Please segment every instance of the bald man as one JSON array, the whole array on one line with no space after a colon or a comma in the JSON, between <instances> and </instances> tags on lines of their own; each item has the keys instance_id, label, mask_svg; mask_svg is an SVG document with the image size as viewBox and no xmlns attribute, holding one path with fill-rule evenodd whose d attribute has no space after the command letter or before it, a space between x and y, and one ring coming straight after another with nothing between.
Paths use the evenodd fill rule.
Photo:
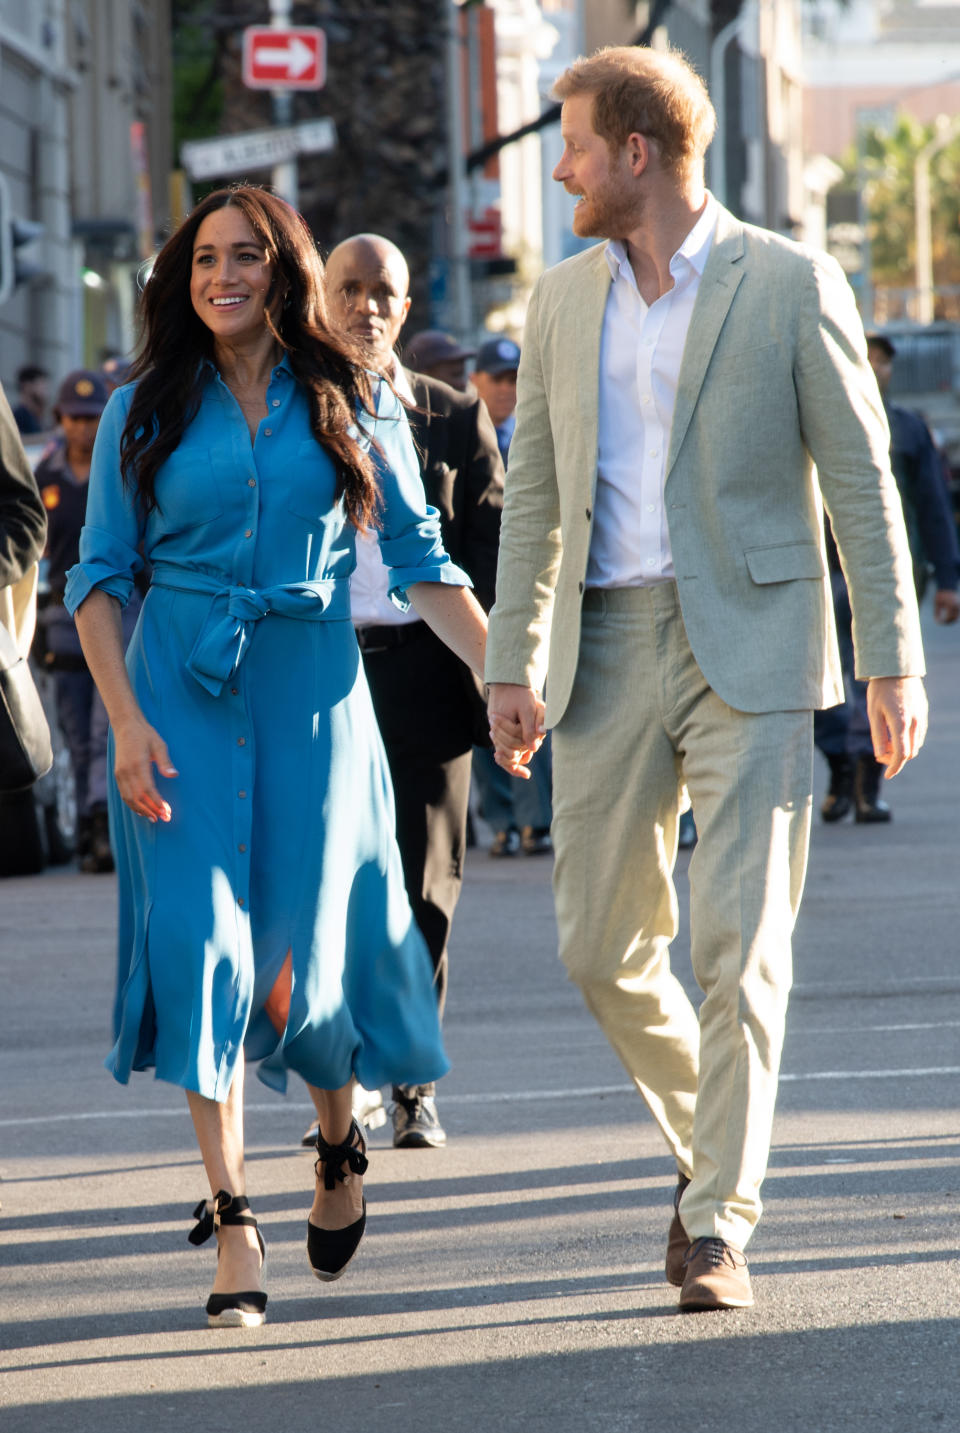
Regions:
<instances>
[{"instance_id":1,"label":"bald man","mask_svg":"<svg viewBox=\"0 0 960 1433\"><path fill-rule=\"evenodd\" d=\"M396 801L397 835L410 902L431 954L441 1015L446 997L449 932L462 881L473 743L489 741L482 696L470 672L413 613L400 613L387 598L387 575L374 540L358 541L357 568L351 583L352 610L367 677L391 771ZM442 382L403 368L394 351L411 306L407 264L399 248L381 236L363 233L343 241L328 257L326 275L330 316L367 348L372 366L387 374L410 407L409 415L428 502L439 510L444 544L451 558L472 577L479 601L488 609L493 602L503 493L503 468L492 420L475 393L461 394ZM393 1088L394 1144L398 1147L429 1147L445 1144L432 1086Z\"/></svg>"}]
</instances>

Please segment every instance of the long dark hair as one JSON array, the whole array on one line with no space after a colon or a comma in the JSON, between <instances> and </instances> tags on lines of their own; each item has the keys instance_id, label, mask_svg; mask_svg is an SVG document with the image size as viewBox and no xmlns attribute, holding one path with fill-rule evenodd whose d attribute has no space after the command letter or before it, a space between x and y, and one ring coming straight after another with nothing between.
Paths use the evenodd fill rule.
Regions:
<instances>
[{"instance_id":1,"label":"long dark hair","mask_svg":"<svg viewBox=\"0 0 960 1433\"><path fill-rule=\"evenodd\" d=\"M374 413L371 382L361 349L348 335L338 333L328 324L322 263L306 221L281 199L256 186L240 185L216 191L199 203L159 252L141 298L142 337L133 375L138 382L121 440L120 464L124 483L133 488L145 513L157 506L155 483L159 468L175 449L199 407L204 380L200 360L214 355L213 335L194 310L189 293L196 233L206 217L225 206L235 206L243 213L274 266L275 277L266 303L266 326L279 346L287 352L294 376L308 394L313 435L330 452L337 473L336 490L353 525L364 528L376 520L379 493L373 463L352 434L359 406Z\"/></svg>"}]
</instances>

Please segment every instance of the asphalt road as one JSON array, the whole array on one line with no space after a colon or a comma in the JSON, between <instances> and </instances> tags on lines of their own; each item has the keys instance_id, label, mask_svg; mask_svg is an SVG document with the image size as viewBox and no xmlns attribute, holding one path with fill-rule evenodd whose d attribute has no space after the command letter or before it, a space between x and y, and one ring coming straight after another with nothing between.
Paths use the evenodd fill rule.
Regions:
<instances>
[{"instance_id":1,"label":"asphalt road","mask_svg":"<svg viewBox=\"0 0 960 1433\"><path fill-rule=\"evenodd\" d=\"M383 1129L372 1136L369 1235L344 1281L323 1287L309 1275L303 1244L312 1162L297 1146L310 1106L297 1088L282 1101L252 1081L248 1094L249 1191L268 1243L269 1323L257 1331L208 1331L202 1314L215 1256L186 1244L190 1208L205 1190L181 1093L141 1075L121 1089L103 1071L113 960L113 878L62 873L0 883L0 1428L5 1433L119 1433L213 1428L453 1433L714 1428L719 1433L896 1433L960 1429L960 889L957 833L960 802L960 630L928 629L933 718L926 752L889 789L896 816L890 827L817 826L795 952L796 977L763 1221L749 1249L757 1306L745 1313L681 1317L661 1271L673 1175L657 1132L555 960L548 859L472 856L453 941L447 1040L454 1066L439 1100L450 1143L443 1151L393 1151ZM690 979L685 930L675 946L676 969Z\"/></svg>"}]
</instances>

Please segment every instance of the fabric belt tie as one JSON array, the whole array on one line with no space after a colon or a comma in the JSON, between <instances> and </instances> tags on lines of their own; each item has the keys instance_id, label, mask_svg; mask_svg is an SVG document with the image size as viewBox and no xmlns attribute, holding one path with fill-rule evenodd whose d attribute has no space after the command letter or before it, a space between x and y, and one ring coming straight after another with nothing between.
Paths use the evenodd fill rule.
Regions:
<instances>
[{"instance_id":1,"label":"fabric belt tie","mask_svg":"<svg viewBox=\"0 0 960 1433\"><path fill-rule=\"evenodd\" d=\"M349 578L331 579L277 585L258 589L226 584L205 574L155 568L151 585L177 591L210 595L212 599L209 610L186 664L191 675L213 696L219 696L224 683L235 674L249 647L255 624L269 613L305 621L350 620Z\"/></svg>"}]
</instances>

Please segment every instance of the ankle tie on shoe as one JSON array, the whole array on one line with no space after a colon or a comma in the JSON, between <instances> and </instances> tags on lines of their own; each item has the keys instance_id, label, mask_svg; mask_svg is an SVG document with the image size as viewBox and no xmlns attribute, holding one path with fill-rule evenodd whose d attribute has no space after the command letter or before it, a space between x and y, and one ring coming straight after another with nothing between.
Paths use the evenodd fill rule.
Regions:
<instances>
[{"instance_id":1,"label":"ankle tie on shoe","mask_svg":"<svg viewBox=\"0 0 960 1433\"><path fill-rule=\"evenodd\" d=\"M703 1236L692 1242L683 1259L684 1266L702 1254L711 1265L718 1267L726 1263L732 1268L747 1267L747 1259L743 1253L719 1237Z\"/></svg>"},{"instance_id":2,"label":"ankle tie on shoe","mask_svg":"<svg viewBox=\"0 0 960 1433\"><path fill-rule=\"evenodd\" d=\"M194 1210L192 1217L198 1221L194 1228L188 1232L188 1240L192 1245L199 1246L205 1243L214 1233L214 1206L213 1201L201 1199Z\"/></svg>"},{"instance_id":3,"label":"ankle tie on shoe","mask_svg":"<svg viewBox=\"0 0 960 1433\"><path fill-rule=\"evenodd\" d=\"M345 1141L337 1145L328 1144L318 1129L316 1145L318 1158L315 1164L317 1178L321 1177L320 1165L324 1165L323 1176L324 1187L328 1191L334 1190L337 1180L344 1183L346 1176L341 1166L345 1163L353 1174L363 1175L369 1167L362 1132L354 1118ZM360 1141L359 1145L354 1143L354 1136Z\"/></svg>"}]
</instances>

